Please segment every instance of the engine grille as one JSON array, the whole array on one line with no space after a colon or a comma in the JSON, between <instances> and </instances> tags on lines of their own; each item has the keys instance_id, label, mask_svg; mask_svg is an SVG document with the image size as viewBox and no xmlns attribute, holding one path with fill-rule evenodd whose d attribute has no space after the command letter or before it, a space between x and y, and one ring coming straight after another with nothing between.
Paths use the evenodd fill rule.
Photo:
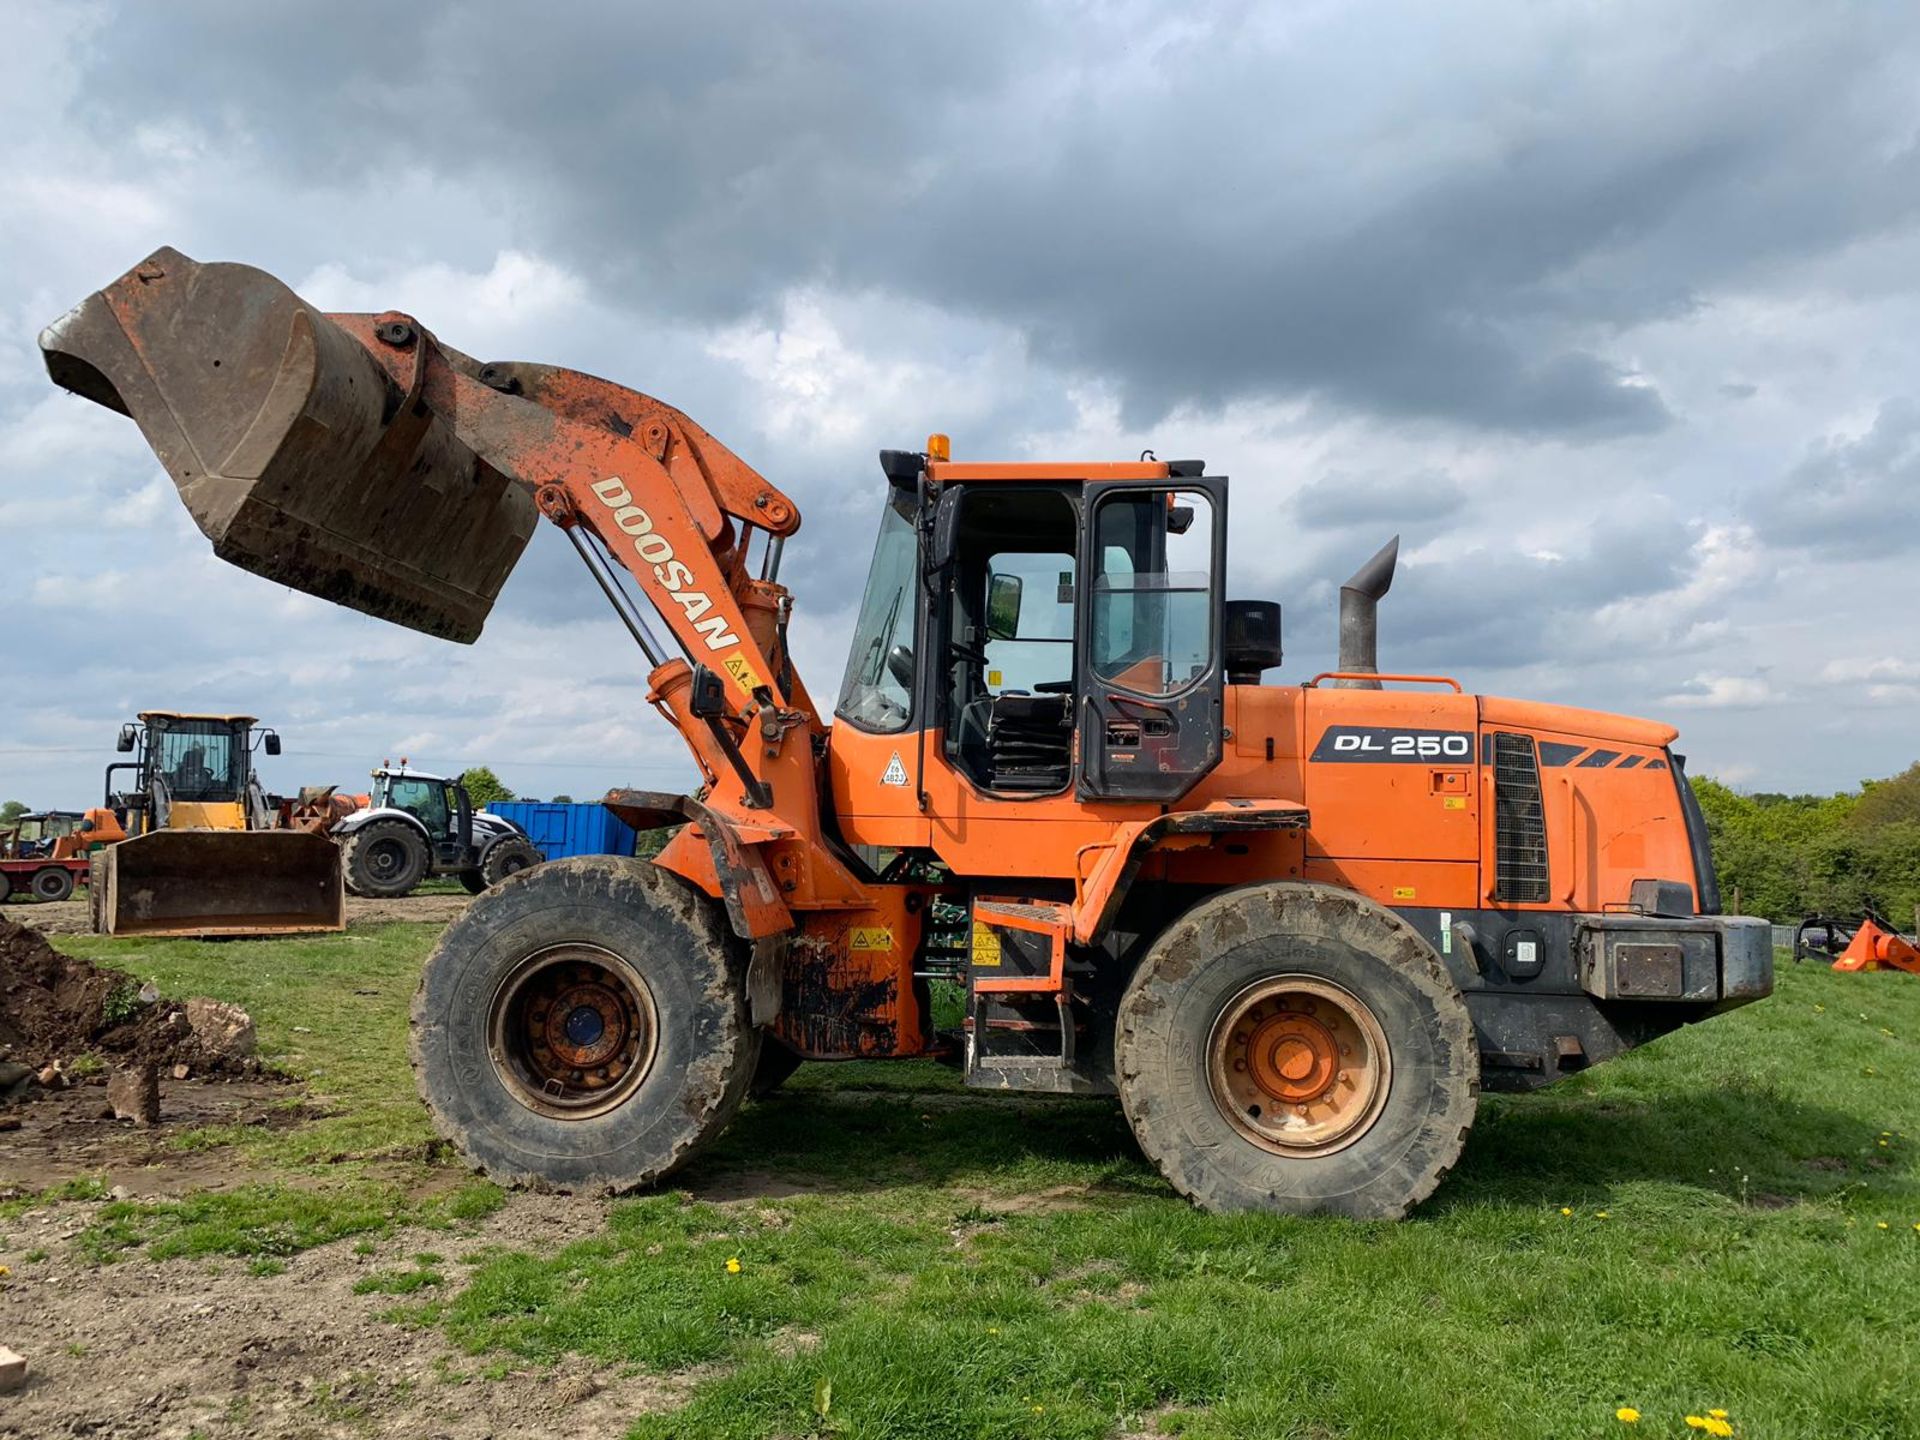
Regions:
<instances>
[{"instance_id":1,"label":"engine grille","mask_svg":"<svg viewBox=\"0 0 1920 1440\"><path fill-rule=\"evenodd\" d=\"M1544 813L1536 747L1532 736L1499 732L1492 735L1496 809L1496 901L1514 903L1539 903L1549 899L1549 876Z\"/></svg>"}]
</instances>

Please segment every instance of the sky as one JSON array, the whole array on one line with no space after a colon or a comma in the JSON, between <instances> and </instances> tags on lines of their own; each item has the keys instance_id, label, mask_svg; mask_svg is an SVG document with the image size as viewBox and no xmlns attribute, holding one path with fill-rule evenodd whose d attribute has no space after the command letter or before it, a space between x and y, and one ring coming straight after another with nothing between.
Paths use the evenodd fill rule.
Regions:
<instances>
[{"instance_id":1,"label":"sky","mask_svg":"<svg viewBox=\"0 0 1920 1440\"><path fill-rule=\"evenodd\" d=\"M0 80L0 574L10 612L0 662L0 798L63 808L95 803L117 726L142 707L250 711L280 730L285 754L262 767L270 789L359 781L384 757L447 770L484 763L526 796L689 783L680 742L644 703L644 663L559 535L539 532L474 646L456 646L335 608L216 562L132 424L47 382L37 331L160 246L267 268L324 309L405 310L468 355L558 363L604 375L681 407L799 502L805 522L785 554L799 666L817 695L836 691L884 486L875 453L950 433L957 459L1200 457L1231 480L1229 595L1284 603L1289 683L1332 665L1338 583L1395 533L1403 563L1380 614L1382 668L1454 674L1470 689L1670 719L1693 768L1750 790L1833 790L1906 768L1920 749L1920 10L1908 3L1111 4L899 3L507 4L14 4Z\"/></svg>"}]
</instances>

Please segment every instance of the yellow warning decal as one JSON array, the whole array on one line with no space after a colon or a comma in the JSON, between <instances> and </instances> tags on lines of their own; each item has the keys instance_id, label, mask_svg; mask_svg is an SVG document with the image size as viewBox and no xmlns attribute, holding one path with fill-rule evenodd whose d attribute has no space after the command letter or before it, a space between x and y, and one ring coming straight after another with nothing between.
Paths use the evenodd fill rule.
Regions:
<instances>
[{"instance_id":1,"label":"yellow warning decal","mask_svg":"<svg viewBox=\"0 0 1920 1440\"><path fill-rule=\"evenodd\" d=\"M1445 796L1443 800L1443 808L1449 810L1463 810L1466 806L1466 796Z\"/></svg>"},{"instance_id":2,"label":"yellow warning decal","mask_svg":"<svg viewBox=\"0 0 1920 1440\"><path fill-rule=\"evenodd\" d=\"M1001 963L1001 943L997 934L989 927L976 921L973 927L971 943L971 960L974 967L998 967Z\"/></svg>"},{"instance_id":3,"label":"yellow warning decal","mask_svg":"<svg viewBox=\"0 0 1920 1440\"><path fill-rule=\"evenodd\" d=\"M1416 888L1411 886L1400 886L1393 889L1393 897L1397 900L1411 900L1416 898Z\"/></svg>"},{"instance_id":4,"label":"yellow warning decal","mask_svg":"<svg viewBox=\"0 0 1920 1440\"><path fill-rule=\"evenodd\" d=\"M721 660L721 666L731 677L750 693L765 683L741 652L737 651Z\"/></svg>"},{"instance_id":5,"label":"yellow warning decal","mask_svg":"<svg viewBox=\"0 0 1920 1440\"><path fill-rule=\"evenodd\" d=\"M891 930L885 927L854 927L850 933L849 949L854 952L889 952L895 947Z\"/></svg>"}]
</instances>

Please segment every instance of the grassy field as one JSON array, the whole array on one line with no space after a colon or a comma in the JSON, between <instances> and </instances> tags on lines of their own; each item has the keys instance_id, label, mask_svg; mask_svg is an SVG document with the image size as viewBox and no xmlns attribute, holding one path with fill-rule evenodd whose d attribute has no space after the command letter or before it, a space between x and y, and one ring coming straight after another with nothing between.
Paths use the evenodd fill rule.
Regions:
<instances>
[{"instance_id":1,"label":"grassy field","mask_svg":"<svg viewBox=\"0 0 1920 1440\"><path fill-rule=\"evenodd\" d=\"M451 1228L412 1261L365 1283L392 1298L390 1324L438 1327L477 1356L526 1364L570 1357L696 1378L685 1408L638 1421L638 1436L1063 1437L1686 1436L1727 1426L1749 1437L1920 1436L1920 979L1783 966L1774 1000L1666 1040L1538 1096L1488 1098L1462 1165L1417 1217L1398 1225L1200 1215L1175 1198L1139 1156L1113 1103L975 1096L933 1066L806 1067L775 1099L748 1107L726 1138L664 1193L610 1204L603 1233L547 1254L463 1244L460 1221L510 1201L434 1148L403 1057L406 1006L432 927L395 925L329 939L257 945L60 941L179 993L215 993L254 1011L267 1055L302 1076L323 1117L289 1130L198 1133L182 1143L224 1146L259 1182L241 1191L158 1204L104 1203L81 1240L98 1258L238 1253L269 1269L277 1253L415 1222Z\"/></svg>"}]
</instances>

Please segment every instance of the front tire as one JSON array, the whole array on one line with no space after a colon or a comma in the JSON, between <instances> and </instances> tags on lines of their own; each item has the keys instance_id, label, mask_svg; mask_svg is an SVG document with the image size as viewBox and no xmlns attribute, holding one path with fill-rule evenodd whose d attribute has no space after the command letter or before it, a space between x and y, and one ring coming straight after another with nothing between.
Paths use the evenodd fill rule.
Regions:
<instances>
[{"instance_id":1,"label":"front tire","mask_svg":"<svg viewBox=\"0 0 1920 1440\"><path fill-rule=\"evenodd\" d=\"M1349 891L1317 884L1270 883L1222 892L1193 908L1156 941L1130 982L1119 1009L1115 1056L1121 1100L1143 1150L1178 1191L1205 1209L1399 1218L1431 1193L1460 1154L1478 1103L1478 1047L1464 1000L1436 953L1403 919Z\"/></svg>"},{"instance_id":2,"label":"front tire","mask_svg":"<svg viewBox=\"0 0 1920 1440\"><path fill-rule=\"evenodd\" d=\"M373 820L347 837L342 845L342 861L347 888L357 896L383 899L404 897L417 887L428 871L429 857L425 840L413 826L400 819Z\"/></svg>"},{"instance_id":3,"label":"front tire","mask_svg":"<svg viewBox=\"0 0 1920 1440\"><path fill-rule=\"evenodd\" d=\"M443 935L427 964L413 1004L410 1049L416 1079L437 1131L500 1183L600 1193L645 1187L681 1166L730 1121L745 1097L759 1051L759 1034L749 1023L739 953L712 902L647 862L595 855L543 865L479 896Z\"/></svg>"},{"instance_id":4,"label":"front tire","mask_svg":"<svg viewBox=\"0 0 1920 1440\"><path fill-rule=\"evenodd\" d=\"M497 885L509 876L541 863L541 855L528 840L516 836L497 840L481 860L480 874L486 888Z\"/></svg>"},{"instance_id":5,"label":"front tire","mask_svg":"<svg viewBox=\"0 0 1920 1440\"><path fill-rule=\"evenodd\" d=\"M68 869L60 867L46 867L34 872L31 878L31 888L36 899L47 902L57 902L67 900L73 893L76 884L73 875Z\"/></svg>"}]
</instances>

